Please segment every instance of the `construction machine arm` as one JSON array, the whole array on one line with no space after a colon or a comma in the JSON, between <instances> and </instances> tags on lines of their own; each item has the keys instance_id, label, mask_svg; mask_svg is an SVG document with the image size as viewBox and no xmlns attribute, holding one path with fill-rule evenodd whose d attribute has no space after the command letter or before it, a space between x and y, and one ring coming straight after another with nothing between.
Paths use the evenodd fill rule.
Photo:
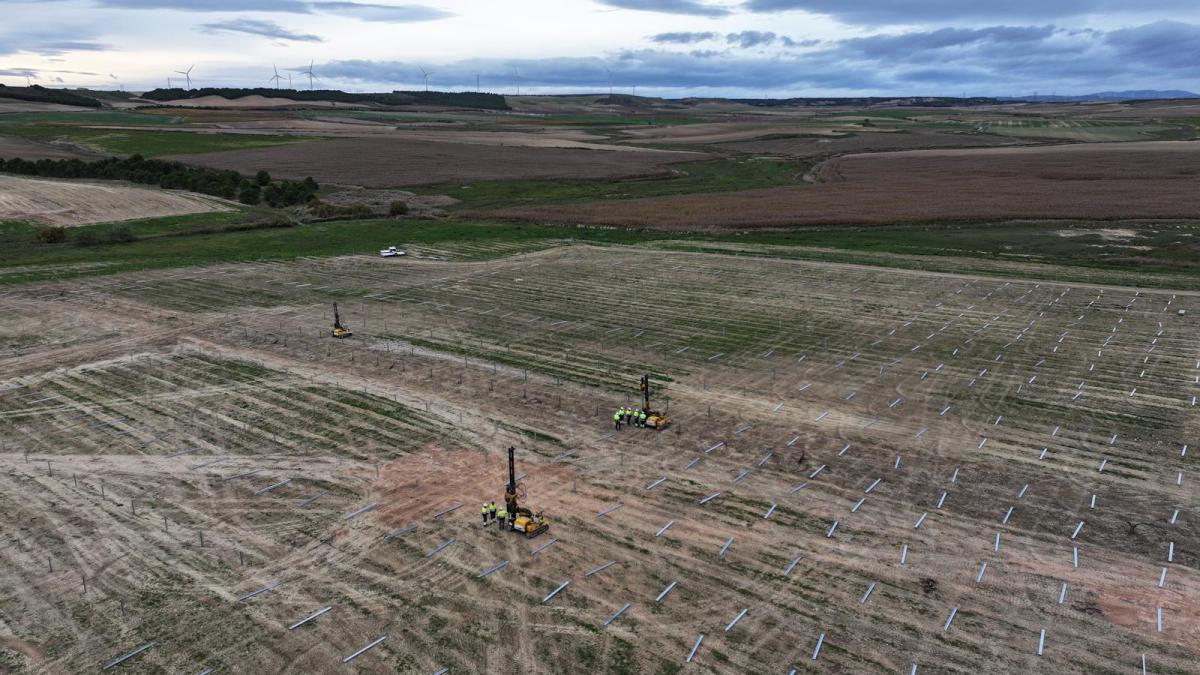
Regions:
<instances>
[{"instance_id":1,"label":"construction machine arm","mask_svg":"<svg viewBox=\"0 0 1200 675\"><path fill-rule=\"evenodd\" d=\"M506 508L509 513L514 514L517 512L517 488L515 474L515 457L514 459L515 448L510 446L508 450L508 482L506 489L505 496Z\"/></svg>"}]
</instances>

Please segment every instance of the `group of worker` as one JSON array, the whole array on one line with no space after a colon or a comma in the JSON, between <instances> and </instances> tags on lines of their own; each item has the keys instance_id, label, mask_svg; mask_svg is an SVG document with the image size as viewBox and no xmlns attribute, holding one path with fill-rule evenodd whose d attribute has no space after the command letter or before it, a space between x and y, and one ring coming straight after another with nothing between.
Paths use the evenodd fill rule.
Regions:
<instances>
[{"instance_id":1,"label":"group of worker","mask_svg":"<svg viewBox=\"0 0 1200 675\"><path fill-rule=\"evenodd\" d=\"M502 529L509 530L514 530L517 514L513 513L509 513L504 505L497 507L496 503L493 501L489 503L484 501L481 510L483 527L486 527L493 522L499 522ZM541 524L541 516L534 514L532 520L535 526Z\"/></svg>"},{"instance_id":2,"label":"group of worker","mask_svg":"<svg viewBox=\"0 0 1200 675\"><path fill-rule=\"evenodd\" d=\"M484 502L482 508L482 516L483 526L485 527L492 523L499 521L502 529L511 529L512 525L511 518L504 505L498 507L493 500L492 503Z\"/></svg>"},{"instance_id":3,"label":"group of worker","mask_svg":"<svg viewBox=\"0 0 1200 675\"><path fill-rule=\"evenodd\" d=\"M613 417L616 429L620 430L623 424L632 424L639 427L645 427L647 422L648 414L645 410L631 408L623 405L614 412Z\"/></svg>"}]
</instances>

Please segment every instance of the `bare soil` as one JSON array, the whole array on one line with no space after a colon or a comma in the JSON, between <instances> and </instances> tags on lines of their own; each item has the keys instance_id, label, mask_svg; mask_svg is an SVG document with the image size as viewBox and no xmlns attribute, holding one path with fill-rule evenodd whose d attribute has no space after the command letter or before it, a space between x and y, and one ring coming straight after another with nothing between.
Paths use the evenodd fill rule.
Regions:
<instances>
[{"instance_id":1,"label":"bare soil","mask_svg":"<svg viewBox=\"0 0 1200 675\"><path fill-rule=\"evenodd\" d=\"M77 146L58 143L51 143L16 137L0 136L0 157L7 159L20 158L29 160L46 159L96 159L99 155L86 152Z\"/></svg>"},{"instance_id":2,"label":"bare soil","mask_svg":"<svg viewBox=\"0 0 1200 675\"><path fill-rule=\"evenodd\" d=\"M458 203L457 199L443 195L417 195L411 192L400 190L376 189L359 189L344 190L328 194L321 198L324 202L341 206L364 205L377 214L388 215L391 204L395 201L403 201L408 207L408 215L420 217L434 217L444 215L446 208Z\"/></svg>"},{"instance_id":3,"label":"bare soil","mask_svg":"<svg viewBox=\"0 0 1200 675\"><path fill-rule=\"evenodd\" d=\"M820 224L867 224L901 222L1062 218L1099 220L1200 217L1200 142L1148 142L1141 143L908 151L840 156L818 168L823 184L804 186L607 202L507 209L490 212L491 216L554 222L592 223L673 229L712 229Z\"/></svg>"},{"instance_id":4,"label":"bare soil","mask_svg":"<svg viewBox=\"0 0 1200 675\"><path fill-rule=\"evenodd\" d=\"M356 257L221 265L12 287L0 297L0 654L15 672L88 672L145 644L155 646L121 667L132 672L326 672L381 635L387 640L352 663L356 672L677 672L784 672L807 665L831 672L887 673L918 671L1094 673L1136 669L1190 673L1199 655L1200 548L1194 455L1179 450L1200 431L1191 401L1197 371L1194 332L1173 310L1200 315L1198 293L1077 285L634 248L572 246L478 263ZM508 446L516 447L524 503L546 514L551 530L533 541L480 524L479 503L502 498ZM665 431L611 428L610 410L638 400L637 377L655 373L654 403L674 420ZM354 337L328 337L334 299ZM288 626L326 606L331 612L293 631ZM700 634L707 636L690 667L683 663Z\"/></svg>"},{"instance_id":5,"label":"bare soil","mask_svg":"<svg viewBox=\"0 0 1200 675\"><path fill-rule=\"evenodd\" d=\"M1015 145L1017 141L993 135L962 132L951 132L916 130L906 130L886 133L855 133L834 137L805 137L777 138L726 143L720 144L722 149L765 155L793 157L816 157L867 152L880 152L934 148L964 148Z\"/></svg>"},{"instance_id":6,"label":"bare soil","mask_svg":"<svg viewBox=\"0 0 1200 675\"><path fill-rule=\"evenodd\" d=\"M389 138L356 139L334 140L296 145L166 157L187 163L251 173L263 169L280 178L301 179L310 176L322 183L357 185L376 188L502 179L619 178L665 175L672 164L707 158L703 154L679 152L595 150L406 140Z\"/></svg>"},{"instance_id":7,"label":"bare soil","mask_svg":"<svg viewBox=\"0 0 1200 675\"><path fill-rule=\"evenodd\" d=\"M220 200L200 194L178 191L171 191L110 182L98 183L31 178L0 174L0 220L30 221L53 225L74 226L96 223L229 210Z\"/></svg>"}]
</instances>

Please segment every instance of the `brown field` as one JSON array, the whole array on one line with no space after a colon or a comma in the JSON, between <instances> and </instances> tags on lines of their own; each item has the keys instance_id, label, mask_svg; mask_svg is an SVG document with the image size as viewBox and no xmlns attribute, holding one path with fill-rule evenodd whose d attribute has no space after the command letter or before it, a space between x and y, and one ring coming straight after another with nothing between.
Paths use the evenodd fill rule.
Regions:
<instances>
[{"instance_id":1,"label":"brown field","mask_svg":"<svg viewBox=\"0 0 1200 675\"><path fill-rule=\"evenodd\" d=\"M504 179L541 178L618 178L662 175L668 173L670 165L705 158L703 154L682 152L585 150L549 147L507 146L378 138L374 139L342 139L288 146L166 157L193 164L250 173L263 169L280 178L302 179L310 175L319 182L384 187Z\"/></svg>"},{"instance_id":2,"label":"brown field","mask_svg":"<svg viewBox=\"0 0 1200 675\"><path fill-rule=\"evenodd\" d=\"M621 130L621 134L628 139L644 143L667 144L704 144L751 140L761 136L782 135L797 135L833 137L855 130L853 126L840 127L802 126L761 121L757 123L712 123L644 128L632 127Z\"/></svg>"},{"instance_id":3,"label":"brown field","mask_svg":"<svg viewBox=\"0 0 1200 675\"><path fill-rule=\"evenodd\" d=\"M29 160L46 159L91 159L96 156L85 152L76 146L49 143L25 138L0 136L0 158L20 158Z\"/></svg>"},{"instance_id":4,"label":"brown field","mask_svg":"<svg viewBox=\"0 0 1200 675\"><path fill-rule=\"evenodd\" d=\"M9 175L0 175L0 220L26 221L65 226L229 210L219 199L194 193L170 191L113 182L86 182L28 178Z\"/></svg>"},{"instance_id":5,"label":"brown field","mask_svg":"<svg viewBox=\"0 0 1200 675\"><path fill-rule=\"evenodd\" d=\"M891 151L915 149L985 147L1015 145L1017 141L997 136L967 132L949 132L922 130L905 130L888 133L852 133L844 136L828 138L810 137L773 138L738 142L722 143L719 147L726 150L764 155L792 157L817 157L850 153Z\"/></svg>"},{"instance_id":6,"label":"brown field","mask_svg":"<svg viewBox=\"0 0 1200 675\"><path fill-rule=\"evenodd\" d=\"M1200 295L972 277L636 248L569 247L478 263L383 260L369 256L167 270L9 288L0 298L0 663L12 673L88 673L142 646L152 645L116 672L421 673L780 673L795 668L852 673L947 672L1136 673L1145 654L1150 672L1191 672L1200 652L1200 501L1194 488L1196 455L1179 451L1200 429L1192 401L1197 353L1190 322L1200 310ZM500 497L506 447L516 445L526 501L551 519L550 531L535 541L480 527L479 502ZM669 430L611 429L612 407L634 403L642 372L656 373L656 401L675 421ZM330 302L337 299L353 338L329 338ZM341 660L382 636L387 639L346 666ZM330 613L292 631L288 627L326 606ZM706 636L691 665L684 663L699 634Z\"/></svg>"},{"instance_id":7,"label":"brown field","mask_svg":"<svg viewBox=\"0 0 1200 675\"><path fill-rule=\"evenodd\" d=\"M490 216L553 222L590 223L677 229L711 229L803 225L1009 219L1110 219L1200 218L1200 142L1151 142L1139 143L917 151L852 155L832 159L819 168L823 183L819 185L665 197L613 202L505 209L486 213Z\"/></svg>"}]
</instances>

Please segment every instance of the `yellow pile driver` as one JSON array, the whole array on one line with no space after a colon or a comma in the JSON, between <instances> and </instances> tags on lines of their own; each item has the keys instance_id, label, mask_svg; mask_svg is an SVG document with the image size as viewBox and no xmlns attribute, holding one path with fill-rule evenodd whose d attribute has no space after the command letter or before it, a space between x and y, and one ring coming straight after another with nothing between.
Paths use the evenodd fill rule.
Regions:
<instances>
[{"instance_id":1,"label":"yellow pile driver","mask_svg":"<svg viewBox=\"0 0 1200 675\"><path fill-rule=\"evenodd\" d=\"M337 305L335 302L333 306L335 315L335 319L332 331L332 336L335 338L344 338L352 336L354 334L342 325Z\"/></svg>"},{"instance_id":2,"label":"yellow pile driver","mask_svg":"<svg viewBox=\"0 0 1200 675\"><path fill-rule=\"evenodd\" d=\"M650 374L645 374L641 379L640 386L643 396L643 409L647 413L646 428L663 429L671 423L669 419L664 413L652 411L650 397L651 391L650 378Z\"/></svg>"},{"instance_id":3,"label":"yellow pile driver","mask_svg":"<svg viewBox=\"0 0 1200 675\"><path fill-rule=\"evenodd\" d=\"M508 482L506 486L505 495L506 510L513 523L513 531L522 533L528 538L533 538L548 530L549 524L541 512L534 513L531 509L518 505L518 496L525 498L524 487L517 484L515 473L514 447L509 446L508 451Z\"/></svg>"}]
</instances>

